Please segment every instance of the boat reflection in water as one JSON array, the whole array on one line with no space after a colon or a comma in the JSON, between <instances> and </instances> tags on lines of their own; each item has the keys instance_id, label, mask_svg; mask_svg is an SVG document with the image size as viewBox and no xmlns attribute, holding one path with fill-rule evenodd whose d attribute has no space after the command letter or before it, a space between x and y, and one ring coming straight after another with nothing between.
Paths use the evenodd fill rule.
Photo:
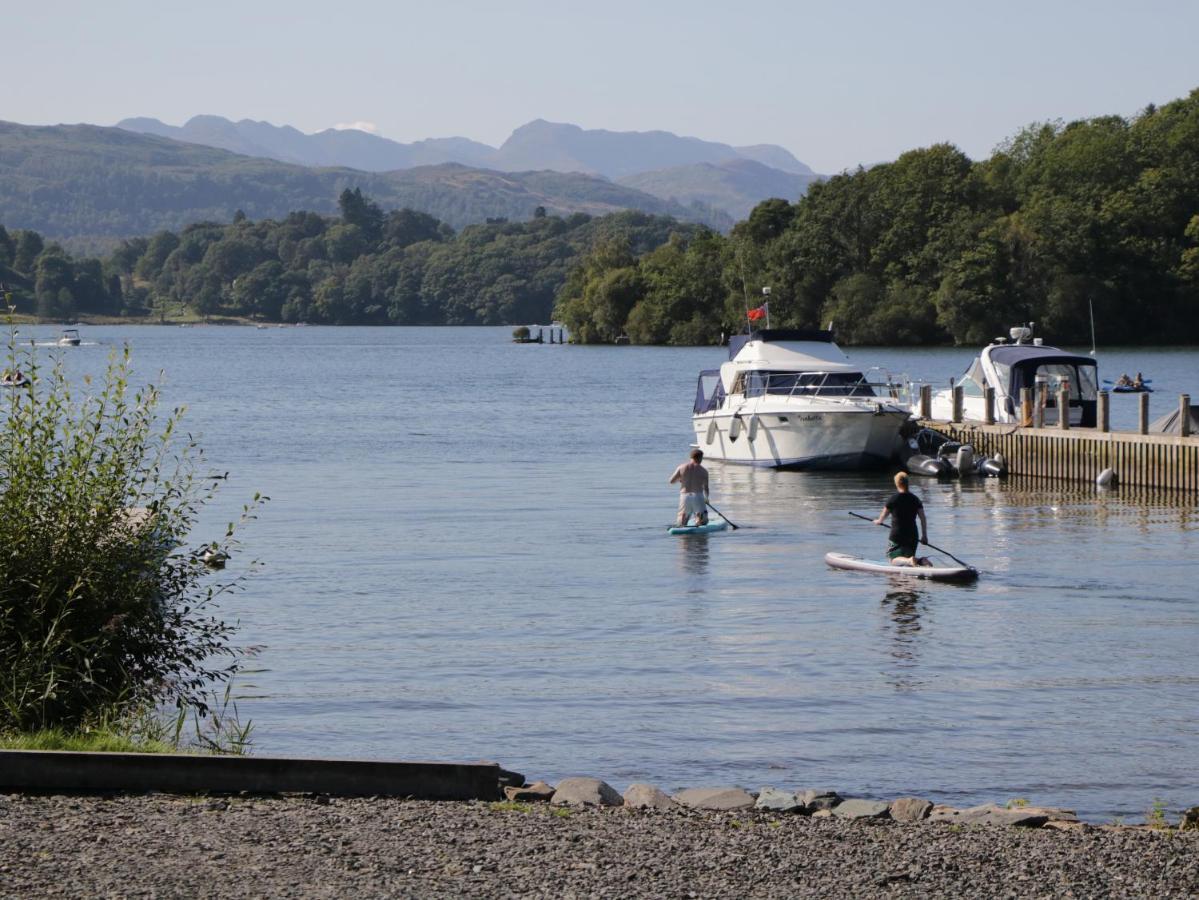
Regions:
<instances>
[{"instance_id":1,"label":"boat reflection in water","mask_svg":"<svg viewBox=\"0 0 1199 900\"><path fill-rule=\"evenodd\" d=\"M764 329L729 339L729 360L718 369L700 372L692 422L697 444L707 458L762 467L805 469L853 469L885 464L896 452L900 428L910 415L897 396L879 397L864 375L834 343L831 331Z\"/></svg>"}]
</instances>

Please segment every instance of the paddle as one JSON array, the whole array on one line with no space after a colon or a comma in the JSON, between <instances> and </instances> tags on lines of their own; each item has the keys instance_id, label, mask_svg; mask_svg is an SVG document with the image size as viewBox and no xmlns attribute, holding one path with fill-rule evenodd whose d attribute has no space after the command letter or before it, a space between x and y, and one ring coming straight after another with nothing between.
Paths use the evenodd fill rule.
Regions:
<instances>
[{"instance_id":1,"label":"paddle","mask_svg":"<svg viewBox=\"0 0 1199 900\"><path fill-rule=\"evenodd\" d=\"M935 551L939 552L952 559L960 565L969 568L974 568L947 551L924 540L921 542ZM850 515L869 522L880 525L880 527L889 527L884 523L878 523L873 518L850 511Z\"/></svg>"},{"instance_id":2,"label":"paddle","mask_svg":"<svg viewBox=\"0 0 1199 900\"><path fill-rule=\"evenodd\" d=\"M725 520L727 524L731 526L735 531L740 527L730 520L713 505L708 501L706 499L706 505L719 515Z\"/></svg>"}]
</instances>

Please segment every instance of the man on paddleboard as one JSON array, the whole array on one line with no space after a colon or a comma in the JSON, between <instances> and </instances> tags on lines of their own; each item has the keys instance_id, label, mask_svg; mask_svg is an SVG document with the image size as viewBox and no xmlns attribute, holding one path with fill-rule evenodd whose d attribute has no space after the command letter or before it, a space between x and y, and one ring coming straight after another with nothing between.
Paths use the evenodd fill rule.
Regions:
<instances>
[{"instance_id":1,"label":"man on paddleboard","mask_svg":"<svg viewBox=\"0 0 1199 900\"><path fill-rule=\"evenodd\" d=\"M670 478L669 483L680 483L680 499L678 511L677 526L682 527L686 526L690 517L695 516L697 525L706 525L708 521L707 510L707 499L709 491L709 479L707 470L702 465L703 452L697 448L690 452L690 461L678 466Z\"/></svg>"},{"instance_id":2,"label":"man on paddleboard","mask_svg":"<svg viewBox=\"0 0 1199 900\"><path fill-rule=\"evenodd\" d=\"M922 501L908 489L909 474L902 471L893 476L897 492L886 503L875 524L882 525L889 514L892 518L887 555L893 565L919 566L929 564L928 559L916 556L919 543L927 543L927 523ZM920 529L915 525L918 518L920 523Z\"/></svg>"}]
</instances>

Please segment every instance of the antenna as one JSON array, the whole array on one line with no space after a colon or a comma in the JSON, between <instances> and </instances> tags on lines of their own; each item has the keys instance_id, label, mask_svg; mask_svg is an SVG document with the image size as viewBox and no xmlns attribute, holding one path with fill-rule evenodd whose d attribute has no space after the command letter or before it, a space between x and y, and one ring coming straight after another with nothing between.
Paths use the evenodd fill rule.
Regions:
<instances>
[{"instance_id":1,"label":"antenna","mask_svg":"<svg viewBox=\"0 0 1199 900\"><path fill-rule=\"evenodd\" d=\"M1096 356L1097 349L1096 347L1095 328L1093 310L1093 304L1092 299L1088 296L1088 303L1090 318L1092 345L1090 352L1090 356Z\"/></svg>"}]
</instances>

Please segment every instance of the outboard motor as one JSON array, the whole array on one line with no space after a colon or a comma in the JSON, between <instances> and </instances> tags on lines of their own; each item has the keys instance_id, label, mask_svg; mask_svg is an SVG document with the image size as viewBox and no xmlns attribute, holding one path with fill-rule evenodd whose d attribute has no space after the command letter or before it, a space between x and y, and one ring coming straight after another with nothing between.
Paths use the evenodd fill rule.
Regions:
<instances>
[{"instance_id":1,"label":"outboard motor","mask_svg":"<svg viewBox=\"0 0 1199 900\"><path fill-rule=\"evenodd\" d=\"M971 445L966 444L958 447L954 460L954 464L959 474L964 475L974 471L974 451Z\"/></svg>"},{"instance_id":2,"label":"outboard motor","mask_svg":"<svg viewBox=\"0 0 1199 900\"><path fill-rule=\"evenodd\" d=\"M906 467L909 473L932 477L950 477L954 475L954 470L952 465L948 460L937 457L932 457L922 454L913 454L906 462Z\"/></svg>"}]
</instances>

